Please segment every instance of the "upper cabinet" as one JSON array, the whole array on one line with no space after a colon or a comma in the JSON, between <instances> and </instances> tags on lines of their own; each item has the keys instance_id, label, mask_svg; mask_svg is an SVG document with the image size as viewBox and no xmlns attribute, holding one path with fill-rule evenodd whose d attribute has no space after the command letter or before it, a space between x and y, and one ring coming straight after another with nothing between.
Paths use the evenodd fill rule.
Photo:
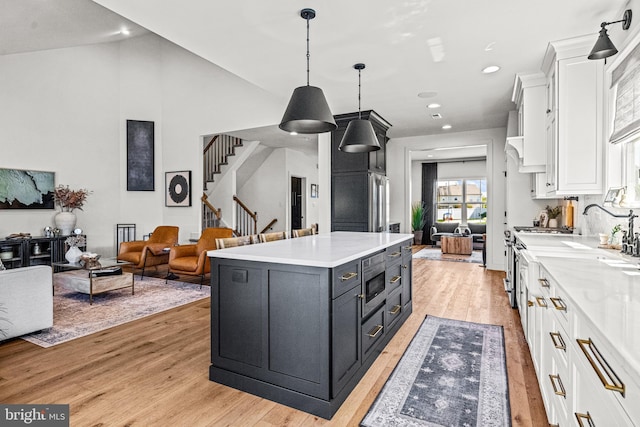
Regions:
<instances>
[{"instance_id":1,"label":"upper cabinet","mask_svg":"<svg viewBox=\"0 0 640 427\"><path fill-rule=\"evenodd\" d=\"M545 133L546 145L546 194L558 196L580 194L598 194L603 192L603 61L586 59L593 44L593 37L589 36L549 43L543 62L543 71L547 77L545 103L546 107Z\"/></svg>"},{"instance_id":2,"label":"upper cabinet","mask_svg":"<svg viewBox=\"0 0 640 427\"><path fill-rule=\"evenodd\" d=\"M518 172L525 173L546 172L546 159L545 122L546 89L547 79L543 73L534 74L518 74L515 81L512 100L517 105L517 119L516 134L512 135L514 126L509 126L506 144L516 150L519 159L518 166Z\"/></svg>"}]
</instances>

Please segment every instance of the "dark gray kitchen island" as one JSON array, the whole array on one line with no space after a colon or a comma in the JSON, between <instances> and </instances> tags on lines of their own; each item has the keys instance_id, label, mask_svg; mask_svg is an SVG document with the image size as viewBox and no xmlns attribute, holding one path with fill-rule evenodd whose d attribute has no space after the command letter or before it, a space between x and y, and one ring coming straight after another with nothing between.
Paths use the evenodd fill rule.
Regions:
<instances>
[{"instance_id":1,"label":"dark gray kitchen island","mask_svg":"<svg viewBox=\"0 0 640 427\"><path fill-rule=\"evenodd\" d=\"M335 232L207 252L211 262L211 353L210 380L328 419L332 417L400 326L412 312L411 249L412 234Z\"/></svg>"}]
</instances>

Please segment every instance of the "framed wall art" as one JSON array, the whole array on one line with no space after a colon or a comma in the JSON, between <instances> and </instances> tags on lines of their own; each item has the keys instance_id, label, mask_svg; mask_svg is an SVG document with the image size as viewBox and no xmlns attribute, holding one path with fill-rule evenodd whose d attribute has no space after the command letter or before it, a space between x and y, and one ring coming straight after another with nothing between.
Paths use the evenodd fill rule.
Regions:
<instances>
[{"instance_id":1,"label":"framed wall art","mask_svg":"<svg viewBox=\"0 0 640 427\"><path fill-rule=\"evenodd\" d=\"M154 122L148 121L127 120L127 191L154 191Z\"/></svg>"},{"instance_id":2,"label":"framed wall art","mask_svg":"<svg viewBox=\"0 0 640 427\"><path fill-rule=\"evenodd\" d=\"M166 206L171 207L186 207L191 206L191 171L177 171L173 172L165 172L166 202Z\"/></svg>"},{"instance_id":3,"label":"framed wall art","mask_svg":"<svg viewBox=\"0 0 640 427\"><path fill-rule=\"evenodd\" d=\"M0 209L55 209L54 200L55 172L12 169L0 169Z\"/></svg>"}]
</instances>

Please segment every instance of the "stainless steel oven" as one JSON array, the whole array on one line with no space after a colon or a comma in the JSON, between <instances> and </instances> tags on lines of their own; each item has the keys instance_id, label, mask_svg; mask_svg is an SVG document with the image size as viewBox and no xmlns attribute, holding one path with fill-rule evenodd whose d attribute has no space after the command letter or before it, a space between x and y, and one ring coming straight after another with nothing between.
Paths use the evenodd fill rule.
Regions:
<instances>
[{"instance_id":1,"label":"stainless steel oven","mask_svg":"<svg viewBox=\"0 0 640 427\"><path fill-rule=\"evenodd\" d=\"M362 309L363 317L366 317L369 313L380 305L384 301L386 296L385 291L385 257L383 252L371 256L362 260L363 290Z\"/></svg>"}]
</instances>

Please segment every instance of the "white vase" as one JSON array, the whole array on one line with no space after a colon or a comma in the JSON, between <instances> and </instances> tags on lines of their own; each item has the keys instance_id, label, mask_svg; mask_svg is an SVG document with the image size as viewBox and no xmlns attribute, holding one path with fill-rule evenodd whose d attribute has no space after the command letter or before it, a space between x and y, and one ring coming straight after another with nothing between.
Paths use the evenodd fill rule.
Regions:
<instances>
[{"instance_id":1,"label":"white vase","mask_svg":"<svg viewBox=\"0 0 640 427\"><path fill-rule=\"evenodd\" d=\"M548 227L551 228L556 228L558 227L558 223L556 218L550 218L548 221Z\"/></svg>"},{"instance_id":2,"label":"white vase","mask_svg":"<svg viewBox=\"0 0 640 427\"><path fill-rule=\"evenodd\" d=\"M60 235L71 235L75 227L77 218L74 212L59 212L55 215L54 219L56 226L60 231Z\"/></svg>"},{"instance_id":3,"label":"white vase","mask_svg":"<svg viewBox=\"0 0 640 427\"><path fill-rule=\"evenodd\" d=\"M68 262L73 264L78 263L82 254L82 252L79 248L75 246L71 246L66 253L65 256Z\"/></svg>"}]
</instances>

